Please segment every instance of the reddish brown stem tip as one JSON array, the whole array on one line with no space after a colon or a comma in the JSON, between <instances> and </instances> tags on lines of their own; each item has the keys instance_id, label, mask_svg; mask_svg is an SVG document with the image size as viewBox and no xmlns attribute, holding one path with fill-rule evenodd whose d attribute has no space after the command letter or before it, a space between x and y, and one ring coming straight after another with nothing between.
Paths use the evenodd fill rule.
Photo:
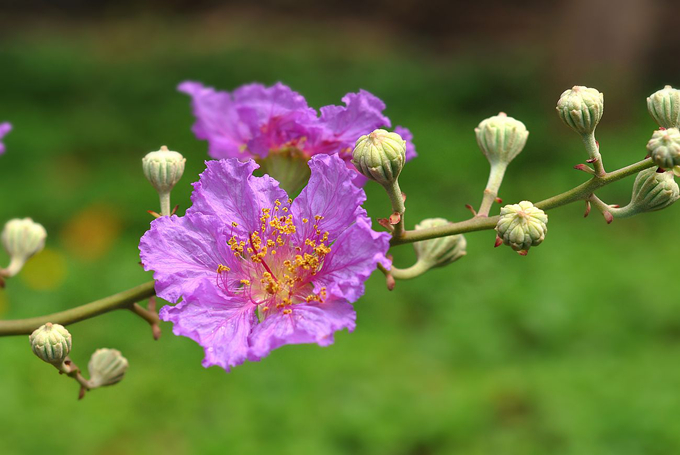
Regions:
<instances>
[{"instance_id":1,"label":"reddish brown stem tip","mask_svg":"<svg viewBox=\"0 0 680 455\"><path fill-rule=\"evenodd\" d=\"M386 229L391 232L394 230L393 226L391 225L388 219L384 218L380 218L377 220L380 225Z\"/></svg>"},{"instance_id":2,"label":"reddish brown stem tip","mask_svg":"<svg viewBox=\"0 0 680 455\"><path fill-rule=\"evenodd\" d=\"M390 291L394 290L395 286L396 286L396 282L393 276L388 274L386 277L386 285L388 290Z\"/></svg>"},{"instance_id":3,"label":"reddish brown stem tip","mask_svg":"<svg viewBox=\"0 0 680 455\"><path fill-rule=\"evenodd\" d=\"M474 216L478 215L477 214L476 210L469 204L465 204L465 208L469 210L473 215Z\"/></svg>"},{"instance_id":4,"label":"reddish brown stem tip","mask_svg":"<svg viewBox=\"0 0 680 455\"><path fill-rule=\"evenodd\" d=\"M593 169L586 165L581 163L574 166L574 169L582 171L592 175L594 175L595 171Z\"/></svg>"}]
</instances>

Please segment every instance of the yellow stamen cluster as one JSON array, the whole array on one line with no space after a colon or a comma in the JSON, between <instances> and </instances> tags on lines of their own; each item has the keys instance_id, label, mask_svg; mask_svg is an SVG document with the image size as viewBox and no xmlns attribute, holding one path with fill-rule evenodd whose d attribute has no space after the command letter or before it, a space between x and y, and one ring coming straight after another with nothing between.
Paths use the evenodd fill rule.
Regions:
<instances>
[{"instance_id":1,"label":"yellow stamen cluster","mask_svg":"<svg viewBox=\"0 0 680 455\"><path fill-rule=\"evenodd\" d=\"M324 217L316 215L314 219L312 238L305 239L303 245L292 245L293 236L297 231L289 208L276 199L273 208L263 208L259 220L259 230L250 233L245 240L241 240L239 235L231 235L226 244L242 264L240 270L247 274L246 278L227 281L227 273L232 270L221 263L217 268L217 274L222 276L219 281L226 288L229 284L240 283L237 289L225 289L230 294L237 290L258 306L258 314L261 320L274 307L286 314L292 314L294 304L326 301L327 293L326 288L322 288L318 294L311 292L313 286L310 280L321 269L325 256L331 252L331 248L328 244L329 232L321 232L318 224ZM309 223L309 218L302 218L302 223ZM231 223L233 228L239 227L237 223ZM293 201L289 198L288 205Z\"/></svg>"}]
</instances>

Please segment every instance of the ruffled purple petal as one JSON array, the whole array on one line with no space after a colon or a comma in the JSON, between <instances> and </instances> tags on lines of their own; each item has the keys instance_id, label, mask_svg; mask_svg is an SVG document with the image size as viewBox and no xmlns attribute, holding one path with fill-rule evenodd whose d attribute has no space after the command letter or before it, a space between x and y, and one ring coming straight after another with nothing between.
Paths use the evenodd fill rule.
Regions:
<instances>
[{"instance_id":1,"label":"ruffled purple petal","mask_svg":"<svg viewBox=\"0 0 680 455\"><path fill-rule=\"evenodd\" d=\"M335 299L323 303L294 305L290 307L291 313L286 315L282 310L269 316L254 328L249 340L250 344L249 359L258 360L268 355L270 351L286 344L316 343L322 346L328 346L334 342L333 335L335 331L347 328L351 333L355 327L356 314L352 305L341 299Z\"/></svg>"},{"instance_id":2,"label":"ruffled purple petal","mask_svg":"<svg viewBox=\"0 0 680 455\"><path fill-rule=\"evenodd\" d=\"M4 122L6 123L0 123L0 154L4 153L6 149L4 144L2 140L5 135L11 131L12 127L10 123Z\"/></svg>"},{"instance_id":3,"label":"ruffled purple petal","mask_svg":"<svg viewBox=\"0 0 680 455\"><path fill-rule=\"evenodd\" d=\"M198 212L217 216L225 225L231 226L232 221L238 225L232 231L246 237L252 232L258 230L260 224L261 208L272 208L276 199L285 202L288 197L285 191L279 187L277 181L266 175L262 177L253 177L252 172L259 167L253 160L242 162L236 159L227 159L206 162L207 169L200 176L199 182L194 184L194 191L191 197L193 204L186 213L193 213Z\"/></svg>"},{"instance_id":4,"label":"ruffled purple petal","mask_svg":"<svg viewBox=\"0 0 680 455\"><path fill-rule=\"evenodd\" d=\"M314 278L315 292L319 292L320 288L326 287L330 294L341 297L350 302L355 302L364 294L364 283L376 268L379 263L389 268L391 262L385 257L389 246L390 235L384 232L380 233L376 232L371 229L370 221L364 217L359 217L356 223L342 233L333 244L331 251L325 258L321 269Z\"/></svg>"},{"instance_id":5,"label":"ruffled purple petal","mask_svg":"<svg viewBox=\"0 0 680 455\"><path fill-rule=\"evenodd\" d=\"M417 155L413 141L413 135L410 130L401 126L397 126L394 128L394 132L400 135L406 142L406 151L405 155L406 161L408 161L418 156Z\"/></svg>"},{"instance_id":6,"label":"ruffled purple petal","mask_svg":"<svg viewBox=\"0 0 680 455\"><path fill-rule=\"evenodd\" d=\"M353 143L361 136L381 127L390 127L391 121L381 113L386 107L383 101L365 90L362 90L358 93L349 93L342 98L346 106L328 106L321 108L320 124L333 133L338 141Z\"/></svg>"},{"instance_id":7,"label":"ruffled purple petal","mask_svg":"<svg viewBox=\"0 0 680 455\"><path fill-rule=\"evenodd\" d=\"M243 118L247 120L246 124L256 132L260 130L262 126L268 125L272 119L280 118L292 113L301 117L316 116L314 109L309 108L304 97L280 82L270 87L255 83L242 86L234 91L234 99Z\"/></svg>"},{"instance_id":8,"label":"ruffled purple petal","mask_svg":"<svg viewBox=\"0 0 680 455\"><path fill-rule=\"evenodd\" d=\"M247 359L249 349L248 338L257 320L255 313L255 305L247 301L227 296L212 286L207 281L203 281L199 286L196 293L188 296L182 302L175 306L166 306L161 309L159 315L162 320L173 322L173 334L191 338L205 349L205 357L202 363L205 368L216 364L228 371L233 367L242 363Z\"/></svg>"},{"instance_id":9,"label":"ruffled purple petal","mask_svg":"<svg viewBox=\"0 0 680 455\"><path fill-rule=\"evenodd\" d=\"M239 116L249 128L253 139L248 144L249 151L254 155L264 157L271 151L297 144L308 130L303 125L313 122L317 116L316 111L308 106L303 96L281 83L278 83L271 87L266 87L260 84L249 84L241 87L234 92L234 97L238 107Z\"/></svg>"},{"instance_id":10,"label":"ruffled purple petal","mask_svg":"<svg viewBox=\"0 0 680 455\"><path fill-rule=\"evenodd\" d=\"M348 168L344 161L336 155L316 155L308 163L311 170L311 176L308 184L294 201L291 206L291 212L295 221L297 230L295 234L295 239L298 244L303 244L305 239L312 238L315 232L314 223L321 232L329 232L329 241L334 241L340 233L353 224L357 218L365 215L365 210L360 206L366 199L364 191L353 184L352 180L357 172ZM317 222L314 218L318 216L323 217ZM306 223L302 222L302 218L310 220Z\"/></svg>"},{"instance_id":11,"label":"ruffled purple petal","mask_svg":"<svg viewBox=\"0 0 680 455\"><path fill-rule=\"evenodd\" d=\"M196 82L187 81L180 84L178 90L191 96L193 111L196 121L191 129L198 139L207 140L209 147L208 154L214 158L246 158L250 156L245 150L247 142L252 139L251 129L240 118L237 110L237 106L230 93L216 90Z\"/></svg>"},{"instance_id":12,"label":"ruffled purple petal","mask_svg":"<svg viewBox=\"0 0 680 455\"><path fill-rule=\"evenodd\" d=\"M226 235L223 231L223 224L215 217L194 213L181 217L162 217L153 221L150 228L141 239L139 246L144 270L154 270L155 288L158 296L171 302L176 302L182 296L187 297L193 293L204 278L216 278L216 271L219 264L230 265L234 262L233 255L226 250Z\"/></svg>"}]
</instances>

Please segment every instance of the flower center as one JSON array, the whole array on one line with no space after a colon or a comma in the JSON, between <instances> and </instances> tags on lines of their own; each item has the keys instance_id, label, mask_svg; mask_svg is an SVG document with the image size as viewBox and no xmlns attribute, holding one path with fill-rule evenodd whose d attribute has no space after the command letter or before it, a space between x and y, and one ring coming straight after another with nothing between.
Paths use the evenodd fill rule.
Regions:
<instances>
[{"instance_id":1,"label":"flower center","mask_svg":"<svg viewBox=\"0 0 680 455\"><path fill-rule=\"evenodd\" d=\"M239 226L232 222L232 232L227 240L227 244L237 261L236 266L230 267L220 264L216 270L218 285L229 295L241 295L258 306L258 316L261 320L274 310L281 310L286 314L290 314L292 305L316 301L323 302L326 297L326 289L322 287L318 294L313 293L313 278L322 267L326 255L331 252L331 247L327 245L329 233L320 231L318 224L324 217L316 216L313 221L303 217L298 225L312 224L310 233L301 245L294 240L297 228L289 208L292 199L285 206L277 198L273 207L262 209L260 219L260 229L250 233L244 238L233 233L233 229Z\"/></svg>"}]
</instances>

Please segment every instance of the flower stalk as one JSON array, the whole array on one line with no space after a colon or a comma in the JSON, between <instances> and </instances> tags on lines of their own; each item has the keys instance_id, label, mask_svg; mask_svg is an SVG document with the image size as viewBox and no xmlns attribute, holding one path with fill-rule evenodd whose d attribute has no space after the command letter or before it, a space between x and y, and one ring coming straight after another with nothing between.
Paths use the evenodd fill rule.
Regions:
<instances>
[{"instance_id":1,"label":"flower stalk","mask_svg":"<svg viewBox=\"0 0 680 455\"><path fill-rule=\"evenodd\" d=\"M589 156L588 162L593 164L595 169L595 173L596 177L604 177L606 174L599 149L599 146L595 138L594 132L592 132L581 135L582 140Z\"/></svg>"},{"instance_id":2,"label":"flower stalk","mask_svg":"<svg viewBox=\"0 0 680 455\"><path fill-rule=\"evenodd\" d=\"M80 368L68 358L60 365L55 365L60 374L63 374L77 381L81 385L80 389L78 399L82 399L85 395L85 393L93 388L91 383L81 374Z\"/></svg>"},{"instance_id":3,"label":"flower stalk","mask_svg":"<svg viewBox=\"0 0 680 455\"><path fill-rule=\"evenodd\" d=\"M392 232L393 237L400 237L404 232L404 216L405 210L404 197L399 186L398 180L395 180L392 184L384 186L389 197L391 203L393 214L398 215L398 222L394 225L394 229Z\"/></svg>"},{"instance_id":4,"label":"flower stalk","mask_svg":"<svg viewBox=\"0 0 680 455\"><path fill-rule=\"evenodd\" d=\"M500 163L492 164L487 184L483 194L483 198L479 209L476 216L479 217L488 217L491 208L496 199L506 171L508 163L504 163Z\"/></svg>"}]
</instances>

